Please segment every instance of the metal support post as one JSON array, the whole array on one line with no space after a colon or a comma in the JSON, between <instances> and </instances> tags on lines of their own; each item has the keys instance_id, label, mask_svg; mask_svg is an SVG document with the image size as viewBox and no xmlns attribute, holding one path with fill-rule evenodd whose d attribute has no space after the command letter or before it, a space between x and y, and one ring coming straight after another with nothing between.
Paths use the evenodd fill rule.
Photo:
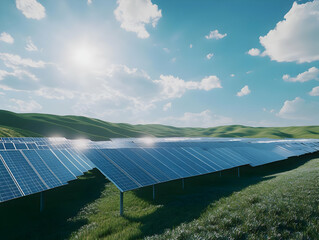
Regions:
<instances>
[{"instance_id":1,"label":"metal support post","mask_svg":"<svg viewBox=\"0 0 319 240\"><path fill-rule=\"evenodd\" d=\"M123 216L123 192L120 192L120 216Z\"/></svg>"},{"instance_id":2,"label":"metal support post","mask_svg":"<svg viewBox=\"0 0 319 240\"><path fill-rule=\"evenodd\" d=\"M220 178L222 175L221 170L219 173Z\"/></svg>"},{"instance_id":3,"label":"metal support post","mask_svg":"<svg viewBox=\"0 0 319 240\"><path fill-rule=\"evenodd\" d=\"M240 168L238 166L238 177L240 177Z\"/></svg>"},{"instance_id":4,"label":"metal support post","mask_svg":"<svg viewBox=\"0 0 319 240\"><path fill-rule=\"evenodd\" d=\"M184 177L182 180L182 188L184 191Z\"/></svg>"},{"instance_id":5,"label":"metal support post","mask_svg":"<svg viewBox=\"0 0 319 240\"><path fill-rule=\"evenodd\" d=\"M155 185L153 185L153 200L155 200Z\"/></svg>"}]
</instances>

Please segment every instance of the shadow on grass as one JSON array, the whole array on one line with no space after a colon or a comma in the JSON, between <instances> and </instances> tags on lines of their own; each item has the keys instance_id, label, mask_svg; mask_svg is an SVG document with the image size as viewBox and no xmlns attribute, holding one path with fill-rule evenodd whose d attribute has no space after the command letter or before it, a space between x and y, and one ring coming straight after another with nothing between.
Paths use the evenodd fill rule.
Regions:
<instances>
[{"instance_id":1,"label":"shadow on grass","mask_svg":"<svg viewBox=\"0 0 319 240\"><path fill-rule=\"evenodd\" d=\"M228 196L249 186L276 177L271 175L282 172L288 171L298 167L310 160L319 157L319 153L316 154L306 155L299 157L290 158L286 160L258 167L253 168L249 166L244 166L240 168L240 178L237 177L237 168L223 171L221 176L217 173L186 179L185 180L185 188L183 191L181 180L163 184L159 184L155 186L156 192L156 199L152 200L152 187L134 191L136 196L160 206L156 211L145 216L136 218L126 215L125 218L130 221L141 223L141 235L132 237L131 239L136 239L147 236L163 233L166 228L174 228L182 223L186 223L198 218L207 207L220 199Z\"/></svg>"},{"instance_id":2,"label":"shadow on grass","mask_svg":"<svg viewBox=\"0 0 319 240\"><path fill-rule=\"evenodd\" d=\"M68 219L77 215L80 209L99 198L107 181L104 177L98 170L94 169L78 179L69 183L68 185L44 192L44 211L40 214L40 194L36 194L6 202L0 205L0 227L1 239L65 239L69 237L71 233L77 230L87 222L83 221L68 221Z\"/></svg>"}]
</instances>

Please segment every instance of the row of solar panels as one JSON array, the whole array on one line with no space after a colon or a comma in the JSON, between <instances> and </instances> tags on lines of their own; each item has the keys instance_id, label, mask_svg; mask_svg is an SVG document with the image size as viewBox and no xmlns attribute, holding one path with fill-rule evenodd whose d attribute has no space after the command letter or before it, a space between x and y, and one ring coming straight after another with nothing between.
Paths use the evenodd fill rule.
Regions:
<instances>
[{"instance_id":1,"label":"row of solar panels","mask_svg":"<svg viewBox=\"0 0 319 240\"><path fill-rule=\"evenodd\" d=\"M63 185L92 168L96 167L123 192L163 182L211 173L245 165L257 166L285 159L289 157L319 151L319 140L291 140L283 141L279 140L255 139L251 140L243 139L223 139L219 140L213 139L181 139L154 139L150 141L143 139L124 139L111 142L93 142L89 141L79 142L65 139L12 138L0 140L0 202L14 198L38 192Z\"/></svg>"},{"instance_id":2,"label":"row of solar panels","mask_svg":"<svg viewBox=\"0 0 319 240\"><path fill-rule=\"evenodd\" d=\"M66 150L20 150L0 151L0 202L19 197L43 191L67 184L68 181L76 179L76 177L93 168L94 166L84 155L75 149L70 149Z\"/></svg>"},{"instance_id":3,"label":"row of solar panels","mask_svg":"<svg viewBox=\"0 0 319 240\"><path fill-rule=\"evenodd\" d=\"M246 144L239 146L235 143L234 146L207 148L207 145L200 147L196 144L192 147L186 147L174 146L158 148L129 148L107 149L87 150L84 153L106 177L112 181L121 191L126 191L163 182L211 173L241 166L245 165L258 166L282 160L292 156L297 156L314 152L319 150L319 144L312 144L302 146L298 143L284 144L269 143L259 144Z\"/></svg>"}]
</instances>

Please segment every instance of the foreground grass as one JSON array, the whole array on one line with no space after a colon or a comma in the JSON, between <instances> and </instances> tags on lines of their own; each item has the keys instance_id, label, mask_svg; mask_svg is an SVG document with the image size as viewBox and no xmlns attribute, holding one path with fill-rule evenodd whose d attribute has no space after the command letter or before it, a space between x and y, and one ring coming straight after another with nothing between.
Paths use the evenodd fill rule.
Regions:
<instances>
[{"instance_id":1,"label":"foreground grass","mask_svg":"<svg viewBox=\"0 0 319 240\"><path fill-rule=\"evenodd\" d=\"M217 173L185 180L185 189L182 190L180 181L173 182L156 186L156 200L152 201L152 188L146 188L124 194L124 201L125 217L119 217L119 193L115 186L107 181L98 171L94 170L66 186L45 192L45 209L44 213L39 213L39 198L38 194L7 202L0 205L0 225L1 239L140 239L145 237L151 239L298 239L319 239L319 158L305 157L253 169L248 167L241 169L242 178L237 178L235 169L224 172L221 178Z\"/></svg>"}]
</instances>

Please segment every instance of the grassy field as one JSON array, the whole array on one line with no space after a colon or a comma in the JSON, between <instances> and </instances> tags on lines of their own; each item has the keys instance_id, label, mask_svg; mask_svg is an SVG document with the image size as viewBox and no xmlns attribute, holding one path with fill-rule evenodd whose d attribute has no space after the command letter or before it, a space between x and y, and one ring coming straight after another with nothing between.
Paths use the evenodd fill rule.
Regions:
<instances>
[{"instance_id":1,"label":"grassy field","mask_svg":"<svg viewBox=\"0 0 319 240\"><path fill-rule=\"evenodd\" d=\"M2 239L139 239L143 238L152 239L318 239L319 233L319 155L312 155L288 160L283 162L257 168L245 167L241 169L241 178L237 177L235 168L224 172L221 177L217 173L185 180L185 189L181 189L181 181L176 181L156 186L156 200L152 201L152 188L146 188L125 193L124 198L125 217L119 217L119 191L97 171L93 170L66 186L45 192L45 212L39 213L39 194L33 195L0 204L0 230Z\"/></svg>"},{"instance_id":2,"label":"grassy field","mask_svg":"<svg viewBox=\"0 0 319 240\"><path fill-rule=\"evenodd\" d=\"M137 125L133 125L122 123L112 123L90 118L77 116L62 116L43 114L21 114L0 110L0 136L63 136L67 138L88 138L92 140L108 140L109 138L128 137L141 137L145 136L168 137L249 137L288 138L319 138L319 126L287 127L252 127L237 125L224 126L209 128L180 128L155 124Z\"/></svg>"}]
</instances>

